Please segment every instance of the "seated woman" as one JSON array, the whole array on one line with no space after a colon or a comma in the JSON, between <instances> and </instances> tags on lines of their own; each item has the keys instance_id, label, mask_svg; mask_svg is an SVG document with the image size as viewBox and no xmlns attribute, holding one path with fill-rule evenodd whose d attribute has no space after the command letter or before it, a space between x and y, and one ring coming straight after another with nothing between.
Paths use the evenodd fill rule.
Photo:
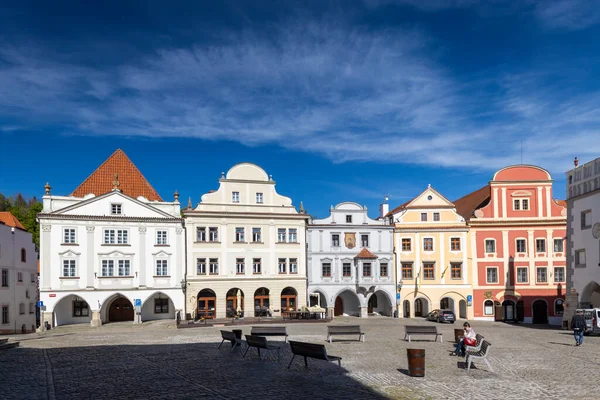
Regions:
<instances>
[{"instance_id":1,"label":"seated woman","mask_svg":"<svg viewBox=\"0 0 600 400\"><path fill-rule=\"evenodd\" d=\"M463 323L464 334L458 342L454 351L450 353L450 355L465 356L465 345L474 345L476 342L476 334L474 330L473 330L468 322Z\"/></svg>"}]
</instances>

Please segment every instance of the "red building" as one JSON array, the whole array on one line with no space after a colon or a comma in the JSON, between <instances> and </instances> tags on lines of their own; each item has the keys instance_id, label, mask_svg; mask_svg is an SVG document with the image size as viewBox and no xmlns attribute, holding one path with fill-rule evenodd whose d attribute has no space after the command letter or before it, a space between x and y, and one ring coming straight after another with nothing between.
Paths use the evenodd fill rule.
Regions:
<instances>
[{"instance_id":1,"label":"red building","mask_svg":"<svg viewBox=\"0 0 600 400\"><path fill-rule=\"evenodd\" d=\"M548 323L560 326L562 319L566 277L565 239L566 235L566 203L552 198L552 178L546 170L535 166L517 165L504 168L497 172L488 185L454 202L458 213L464 217L470 226L470 232L472 267L473 307L475 319L488 320L521 321L528 323Z\"/></svg>"}]
</instances>

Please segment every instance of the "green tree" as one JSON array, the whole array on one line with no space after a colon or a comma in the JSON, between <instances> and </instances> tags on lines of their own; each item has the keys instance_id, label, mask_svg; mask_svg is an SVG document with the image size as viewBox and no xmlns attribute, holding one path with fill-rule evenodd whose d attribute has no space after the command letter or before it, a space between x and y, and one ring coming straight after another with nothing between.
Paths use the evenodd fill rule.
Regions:
<instances>
[{"instance_id":1,"label":"green tree","mask_svg":"<svg viewBox=\"0 0 600 400\"><path fill-rule=\"evenodd\" d=\"M42 211L43 207L42 203L39 202L35 196L27 201L21 193L17 193L15 197L11 196L7 198L4 194L0 193L0 211L9 211L20 221L27 231L32 234L32 239L36 246L36 249L39 253L39 243L40 239L39 230L39 224L37 221L37 214Z\"/></svg>"}]
</instances>

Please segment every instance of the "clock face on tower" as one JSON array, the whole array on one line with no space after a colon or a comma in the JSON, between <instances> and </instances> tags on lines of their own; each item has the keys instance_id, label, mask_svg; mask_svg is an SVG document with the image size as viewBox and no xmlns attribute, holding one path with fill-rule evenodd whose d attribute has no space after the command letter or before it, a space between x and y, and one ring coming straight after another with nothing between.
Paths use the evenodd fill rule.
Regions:
<instances>
[{"instance_id":1,"label":"clock face on tower","mask_svg":"<svg viewBox=\"0 0 600 400\"><path fill-rule=\"evenodd\" d=\"M593 237L597 239L600 239L600 223L595 223L593 226L592 231Z\"/></svg>"}]
</instances>

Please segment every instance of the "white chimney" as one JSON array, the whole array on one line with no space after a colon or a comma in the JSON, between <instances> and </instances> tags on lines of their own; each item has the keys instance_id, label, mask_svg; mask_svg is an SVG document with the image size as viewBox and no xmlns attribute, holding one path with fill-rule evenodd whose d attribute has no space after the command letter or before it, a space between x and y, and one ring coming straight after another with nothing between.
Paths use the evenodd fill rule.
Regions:
<instances>
[{"instance_id":1,"label":"white chimney","mask_svg":"<svg viewBox=\"0 0 600 400\"><path fill-rule=\"evenodd\" d=\"M385 217L389 211L388 196L386 195L381 205L380 206L380 217L381 219L385 218Z\"/></svg>"}]
</instances>

